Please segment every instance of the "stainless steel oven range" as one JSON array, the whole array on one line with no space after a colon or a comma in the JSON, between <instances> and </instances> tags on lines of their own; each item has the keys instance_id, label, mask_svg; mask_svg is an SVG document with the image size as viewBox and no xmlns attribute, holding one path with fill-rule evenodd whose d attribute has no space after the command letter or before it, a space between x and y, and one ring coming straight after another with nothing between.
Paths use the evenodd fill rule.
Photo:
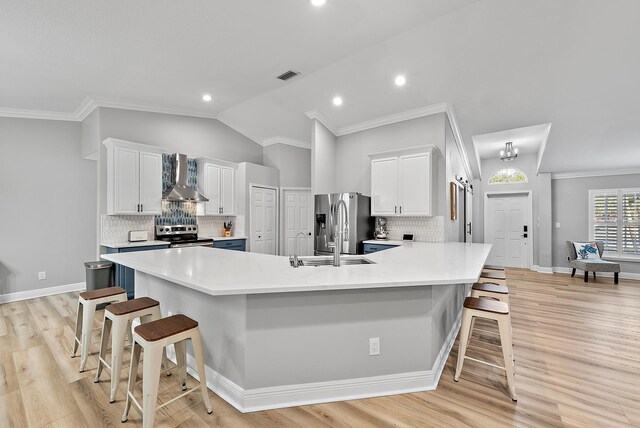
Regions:
<instances>
[{"instance_id":1,"label":"stainless steel oven range","mask_svg":"<svg viewBox=\"0 0 640 428\"><path fill-rule=\"evenodd\" d=\"M156 235L156 239L168 242L170 243L170 248L179 248L199 246L209 247L213 247L213 239L209 238L198 238L198 225L157 225L155 229Z\"/></svg>"}]
</instances>

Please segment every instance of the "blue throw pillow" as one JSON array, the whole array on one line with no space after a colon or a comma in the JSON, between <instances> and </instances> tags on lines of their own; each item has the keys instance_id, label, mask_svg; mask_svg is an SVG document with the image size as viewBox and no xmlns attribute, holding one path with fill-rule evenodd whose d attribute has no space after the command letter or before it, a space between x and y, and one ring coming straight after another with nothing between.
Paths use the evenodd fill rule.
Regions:
<instances>
[{"instance_id":1,"label":"blue throw pillow","mask_svg":"<svg viewBox=\"0 0 640 428\"><path fill-rule=\"evenodd\" d=\"M574 242L573 244L576 249L577 259L582 260L600 260L600 255L597 246L596 242Z\"/></svg>"}]
</instances>

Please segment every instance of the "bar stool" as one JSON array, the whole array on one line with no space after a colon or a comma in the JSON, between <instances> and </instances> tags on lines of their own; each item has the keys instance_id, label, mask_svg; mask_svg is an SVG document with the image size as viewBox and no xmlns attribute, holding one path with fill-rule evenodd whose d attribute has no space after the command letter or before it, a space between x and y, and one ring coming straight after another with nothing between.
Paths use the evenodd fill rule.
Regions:
<instances>
[{"instance_id":1,"label":"bar stool","mask_svg":"<svg viewBox=\"0 0 640 428\"><path fill-rule=\"evenodd\" d=\"M178 314L136 326L133 332L134 344L131 360L126 402L122 422L126 422L132 401L141 412L143 417L143 428L149 428L153 427L155 411L196 390L196 387L186 391L186 340L191 339L193 346L200 383L200 388L208 414L213 412L207 390L201 337L199 331L198 322L182 314ZM163 349L170 344L175 344L178 377L182 388L185 392L157 407L157 396L160 373L160 366ZM142 407L134 395L134 387L137 380L137 374L140 355L144 348L143 373L143 390Z\"/></svg>"},{"instance_id":2,"label":"bar stool","mask_svg":"<svg viewBox=\"0 0 640 428\"><path fill-rule=\"evenodd\" d=\"M79 293L79 296L73 351L71 357L75 357L79 345L81 345L81 359L79 371L83 373L89 352L91 335L93 327L94 316L98 305L106 303L123 302L127 300L126 290L119 287L108 287L106 288Z\"/></svg>"},{"instance_id":3,"label":"bar stool","mask_svg":"<svg viewBox=\"0 0 640 428\"><path fill-rule=\"evenodd\" d=\"M517 401L514 379L515 365L513 359L513 350L512 343L511 324L508 305L506 303L489 299L483 299L472 297L467 297L464 301L457 363L454 377L454 381L458 382L463 366L465 358L497 368L504 370L506 372L507 384L512 400ZM502 350L504 362L504 367L499 366L480 360L466 356L466 352L472 331L472 321L475 317L494 320L498 322Z\"/></svg>"},{"instance_id":4,"label":"bar stool","mask_svg":"<svg viewBox=\"0 0 640 428\"><path fill-rule=\"evenodd\" d=\"M505 269L503 266L493 265L486 264L488 265L484 265L483 269L486 270L492 270L505 272Z\"/></svg>"},{"instance_id":5,"label":"bar stool","mask_svg":"<svg viewBox=\"0 0 640 428\"><path fill-rule=\"evenodd\" d=\"M506 286L506 276L504 271L485 271L483 270L478 281L479 282L491 282L500 285Z\"/></svg>"},{"instance_id":6,"label":"bar stool","mask_svg":"<svg viewBox=\"0 0 640 428\"><path fill-rule=\"evenodd\" d=\"M122 357L124 352L125 342L125 336L129 336L129 343L133 344L131 329L132 320L140 318L142 323L153 321L161 318L159 302L148 297L142 297L119 303L115 303L106 307L103 325L100 351L97 371L94 382L98 383L103 367L108 368L111 372L111 384L110 403L114 403L119 381L122 365ZM110 331L112 340L111 353L111 363L110 365L105 361ZM165 369L169 368L165 354L163 358Z\"/></svg>"}]
</instances>

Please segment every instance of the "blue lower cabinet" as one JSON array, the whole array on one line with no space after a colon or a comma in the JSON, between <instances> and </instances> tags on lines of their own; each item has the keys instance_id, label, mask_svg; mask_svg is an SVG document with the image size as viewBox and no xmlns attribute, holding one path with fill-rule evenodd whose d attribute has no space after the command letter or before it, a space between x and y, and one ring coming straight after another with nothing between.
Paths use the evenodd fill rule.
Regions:
<instances>
[{"instance_id":1,"label":"blue lower cabinet","mask_svg":"<svg viewBox=\"0 0 640 428\"><path fill-rule=\"evenodd\" d=\"M127 292L128 299L134 298L135 288L135 270L115 263L115 286L124 288ZM168 244L164 245L158 245L122 248L106 248L108 254L115 253L123 253L164 249L170 248Z\"/></svg>"},{"instance_id":2,"label":"blue lower cabinet","mask_svg":"<svg viewBox=\"0 0 640 428\"><path fill-rule=\"evenodd\" d=\"M381 244L376 244L364 243L364 247L363 250L364 254L368 254L373 253L380 251L386 250L392 248L397 247L397 245Z\"/></svg>"},{"instance_id":3,"label":"blue lower cabinet","mask_svg":"<svg viewBox=\"0 0 640 428\"><path fill-rule=\"evenodd\" d=\"M231 250L240 251L246 251L246 239L232 239L229 240L214 241L214 246L215 248Z\"/></svg>"}]
</instances>

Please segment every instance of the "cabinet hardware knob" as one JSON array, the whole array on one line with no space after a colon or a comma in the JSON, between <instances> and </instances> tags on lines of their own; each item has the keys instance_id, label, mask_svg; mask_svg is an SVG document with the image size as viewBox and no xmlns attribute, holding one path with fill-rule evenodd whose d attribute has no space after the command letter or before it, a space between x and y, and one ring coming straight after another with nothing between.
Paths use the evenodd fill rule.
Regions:
<instances>
[{"instance_id":1,"label":"cabinet hardware knob","mask_svg":"<svg viewBox=\"0 0 640 428\"><path fill-rule=\"evenodd\" d=\"M402 208L400 205L399 209L400 215L402 212Z\"/></svg>"},{"instance_id":2,"label":"cabinet hardware knob","mask_svg":"<svg viewBox=\"0 0 640 428\"><path fill-rule=\"evenodd\" d=\"M397 213L397 206L394 206L394 213Z\"/></svg>"}]
</instances>

